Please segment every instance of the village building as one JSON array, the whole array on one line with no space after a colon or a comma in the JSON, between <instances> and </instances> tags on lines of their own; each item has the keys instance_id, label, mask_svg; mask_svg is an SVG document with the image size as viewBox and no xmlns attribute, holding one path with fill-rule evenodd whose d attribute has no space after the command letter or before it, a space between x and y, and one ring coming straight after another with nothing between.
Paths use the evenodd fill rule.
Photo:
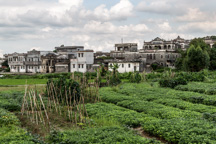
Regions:
<instances>
[{"instance_id":1,"label":"village building","mask_svg":"<svg viewBox=\"0 0 216 144\"><path fill-rule=\"evenodd\" d=\"M181 49L186 50L189 46L190 40L186 40L182 38L179 35L177 38L173 40L169 40L167 41L158 37L149 42L146 42L144 41L143 49L146 50L174 50Z\"/></svg>"},{"instance_id":2,"label":"village building","mask_svg":"<svg viewBox=\"0 0 216 144\"><path fill-rule=\"evenodd\" d=\"M135 71L139 72L141 71L140 68L141 68L140 65L140 61L126 61L122 60L124 61L118 60L120 61L111 61L108 63L109 67L109 70L112 71L112 66L115 64L119 65L118 66L118 71L119 73L132 72L137 72Z\"/></svg>"},{"instance_id":3,"label":"village building","mask_svg":"<svg viewBox=\"0 0 216 144\"><path fill-rule=\"evenodd\" d=\"M204 37L204 42L210 46L211 49L216 42L216 40L211 38L210 36L206 36L208 37Z\"/></svg>"},{"instance_id":4,"label":"village building","mask_svg":"<svg viewBox=\"0 0 216 144\"><path fill-rule=\"evenodd\" d=\"M68 55L58 55L56 58L55 68L55 72L58 73L65 72L69 72L70 68L70 61L67 56Z\"/></svg>"},{"instance_id":5,"label":"village building","mask_svg":"<svg viewBox=\"0 0 216 144\"><path fill-rule=\"evenodd\" d=\"M55 67L57 56L57 54L53 52L52 52L45 54L41 56L41 71L39 72L44 73L54 73L55 71Z\"/></svg>"},{"instance_id":6,"label":"village building","mask_svg":"<svg viewBox=\"0 0 216 144\"><path fill-rule=\"evenodd\" d=\"M8 64L11 72L18 73L26 73L26 67L25 63L27 54L25 53L15 53L17 52L10 54L7 55L8 60Z\"/></svg>"},{"instance_id":7,"label":"village building","mask_svg":"<svg viewBox=\"0 0 216 144\"><path fill-rule=\"evenodd\" d=\"M84 50L84 46L66 46L62 45L59 47L55 47L56 53L60 54L61 55L65 55L69 58L68 59L75 57L77 57L77 52L79 51L83 51Z\"/></svg>"},{"instance_id":8,"label":"village building","mask_svg":"<svg viewBox=\"0 0 216 144\"><path fill-rule=\"evenodd\" d=\"M84 73L92 70L92 67L94 63L94 51L92 50L81 50L83 51L78 51L77 53L77 57L75 57L71 59L70 60L70 72L80 72Z\"/></svg>"}]
</instances>

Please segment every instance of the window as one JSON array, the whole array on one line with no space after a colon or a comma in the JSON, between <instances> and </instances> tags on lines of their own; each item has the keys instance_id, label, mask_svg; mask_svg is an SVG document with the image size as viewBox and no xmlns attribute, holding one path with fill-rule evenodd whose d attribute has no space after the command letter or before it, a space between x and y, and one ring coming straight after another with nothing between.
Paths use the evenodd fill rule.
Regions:
<instances>
[{"instance_id":1,"label":"window","mask_svg":"<svg viewBox=\"0 0 216 144\"><path fill-rule=\"evenodd\" d=\"M124 64L122 64L122 68L124 68Z\"/></svg>"},{"instance_id":2,"label":"window","mask_svg":"<svg viewBox=\"0 0 216 144\"><path fill-rule=\"evenodd\" d=\"M78 57L80 57L80 53L78 53Z\"/></svg>"},{"instance_id":3,"label":"window","mask_svg":"<svg viewBox=\"0 0 216 144\"><path fill-rule=\"evenodd\" d=\"M128 68L130 68L130 64L128 64Z\"/></svg>"},{"instance_id":4,"label":"window","mask_svg":"<svg viewBox=\"0 0 216 144\"><path fill-rule=\"evenodd\" d=\"M81 53L81 57L84 57L84 53Z\"/></svg>"},{"instance_id":5,"label":"window","mask_svg":"<svg viewBox=\"0 0 216 144\"><path fill-rule=\"evenodd\" d=\"M80 64L78 64L78 68L80 68Z\"/></svg>"},{"instance_id":6,"label":"window","mask_svg":"<svg viewBox=\"0 0 216 144\"><path fill-rule=\"evenodd\" d=\"M73 64L73 68L75 68L75 64Z\"/></svg>"},{"instance_id":7,"label":"window","mask_svg":"<svg viewBox=\"0 0 216 144\"><path fill-rule=\"evenodd\" d=\"M84 68L84 64L82 64L82 68Z\"/></svg>"},{"instance_id":8,"label":"window","mask_svg":"<svg viewBox=\"0 0 216 144\"><path fill-rule=\"evenodd\" d=\"M163 59L163 55L161 55L161 59Z\"/></svg>"}]
</instances>

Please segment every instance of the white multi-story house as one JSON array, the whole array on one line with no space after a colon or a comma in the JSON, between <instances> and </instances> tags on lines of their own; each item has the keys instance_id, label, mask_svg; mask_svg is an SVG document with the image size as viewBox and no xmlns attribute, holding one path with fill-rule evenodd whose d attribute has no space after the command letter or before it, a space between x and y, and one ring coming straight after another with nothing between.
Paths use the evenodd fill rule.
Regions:
<instances>
[{"instance_id":1,"label":"white multi-story house","mask_svg":"<svg viewBox=\"0 0 216 144\"><path fill-rule=\"evenodd\" d=\"M32 51L28 51L27 54L25 63L26 67L26 72L31 73L37 73L41 72L42 67L41 66L41 56L51 52L52 51L38 51L34 49Z\"/></svg>"},{"instance_id":2,"label":"white multi-story house","mask_svg":"<svg viewBox=\"0 0 216 144\"><path fill-rule=\"evenodd\" d=\"M118 68L119 66L118 71L119 73L132 72L138 71L139 73L140 69L140 62L132 61L118 61L114 62L109 62L108 66L109 64L109 70L112 71L112 68L111 68L114 64L118 64Z\"/></svg>"},{"instance_id":3,"label":"white multi-story house","mask_svg":"<svg viewBox=\"0 0 216 144\"><path fill-rule=\"evenodd\" d=\"M70 72L80 72L84 73L91 70L92 68L93 63L94 65L94 51L92 50L81 50L83 51L78 51L77 53L77 57L76 57L72 59L70 59Z\"/></svg>"},{"instance_id":4,"label":"white multi-story house","mask_svg":"<svg viewBox=\"0 0 216 144\"><path fill-rule=\"evenodd\" d=\"M25 63L27 54L25 53L12 53L14 54L9 54L7 55L8 59L8 64L10 68L10 71L16 73L24 73L26 72L26 68Z\"/></svg>"}]
</instances>

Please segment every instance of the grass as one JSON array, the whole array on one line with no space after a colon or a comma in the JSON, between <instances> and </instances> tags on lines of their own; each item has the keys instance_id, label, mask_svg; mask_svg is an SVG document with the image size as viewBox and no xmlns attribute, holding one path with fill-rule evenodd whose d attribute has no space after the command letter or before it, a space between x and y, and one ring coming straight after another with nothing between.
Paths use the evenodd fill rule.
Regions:
<instances>
[{"instance_id":1,"label":"grass","mask_svg":"<svg viewBox=\"0 0 216 144\"><path fill-rule=\"evenodd\" d=\"M29 85L42 84L46 84L47 80L48 79L0 79L0 86L12 86L16 85L14 86L19 85L23 85L27 84Z\"/></svg>"},{"instance_id":2,"label":"grass","mask_svg":"<svg viewBox=\"0 0 216 144\"><path fill-rule=\"evenodd\" d=\"M25 90L25 86L24 85L22 86L9 87L7 86L0 87L0 92L8 92L6 93L15 92L24 92ZM45 86L41 85L36 85L36 89L40 92L43 92L45 90ZM33 84L31 87L35 87Z\"/></svg>"}]
</instances>

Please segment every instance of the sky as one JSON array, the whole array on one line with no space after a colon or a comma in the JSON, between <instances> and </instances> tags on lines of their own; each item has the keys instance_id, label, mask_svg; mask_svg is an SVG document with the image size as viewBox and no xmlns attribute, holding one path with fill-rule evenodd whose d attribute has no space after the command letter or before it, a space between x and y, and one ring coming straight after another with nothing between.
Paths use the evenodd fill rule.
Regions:
<instances>
[{"instance_id":1,"label":"sky","mask_svg":"<svg viewBox=\"0 0 216 144\"><path fill-rule=\"evenodd\" d=\"M179 34L182 38L191 39L195 37L203 37L209 35L216 35L216 8L215 10L216 0L210 0L207 1L203 0L5 0L0 0L0 57L5 54L16 52L22 53L33 49L40 50L54 50L54 47L62 45L69 46L74 45L83 46L87 49L92 49L95 51L106 51L114 50L114 43L121 43L121 39L125 42L131 42L138 43L139 50L141 49L144 41L150 41L156 37L160 37L168 40L176 38Z\"/></svg>"}]
</instances>

